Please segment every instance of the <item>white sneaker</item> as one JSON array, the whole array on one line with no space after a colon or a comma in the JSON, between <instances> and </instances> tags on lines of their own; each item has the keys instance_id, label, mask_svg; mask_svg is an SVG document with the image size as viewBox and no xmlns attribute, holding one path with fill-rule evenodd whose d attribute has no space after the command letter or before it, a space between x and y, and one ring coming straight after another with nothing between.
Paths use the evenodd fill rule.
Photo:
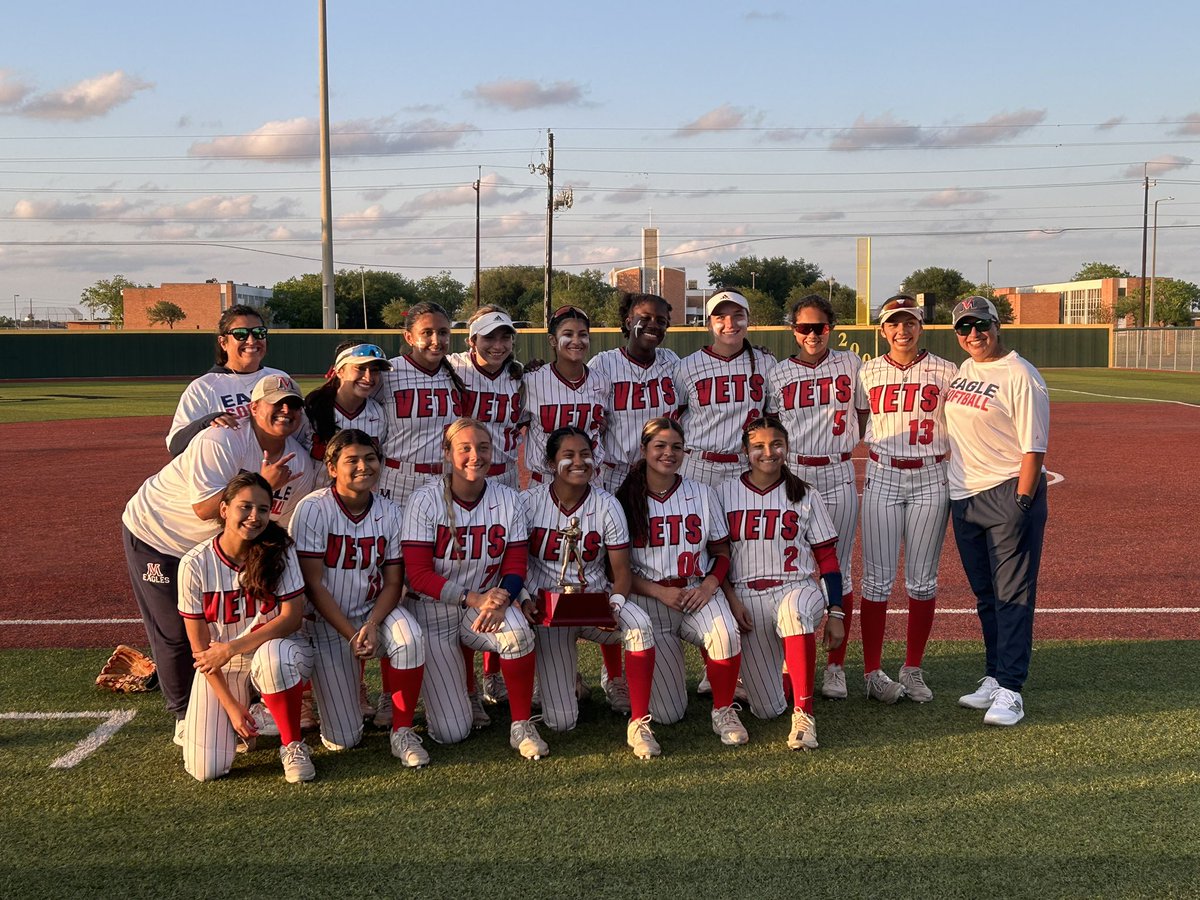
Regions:
<instances>
[{"instance_id":1,"label":"white sneaker","mask_svg":"<svg viewBox=\"0 0 1200 900\"><path fill-rule=\"evenodd\" d=\"M1017 724L1024 716L1023 700L1020 693L1006 688L1000 687L997 691L990 707L985 714L983 721L986 725L1009 726Z\"/></svg>"},{"instance_id":2,"label":"white sneaker","mask_svg":"<svg viewBox=\"0 0 1200 900\"><path fill-rule=\"evenodd\" d=\"M730 706L713 709L711 714L713 730L719 735L723 744L728 745L737 745L746 744L749 738L748 733L738 717L740 706L734 704Z\"/></svg>"},{"instance_id":3,"label":"white sneaker","mask_svg":"<svg viewBox=\"0 0 1200 900\"><path fill-rule=\"evenodd\" d=\"M392 695L385 690L380 693L378 702L374 714L373 723L376 727L383 728L390 728L392 723L393 713Z\"/></svg>"},{"instance_id":4,"label":"white sneaker","mask_svg":"<svg viewBox=\"0 0 1200 900\"><path fill-rule=\"evenodd\" d=\"M427 765L430 760L429 755L422 746L421 738L409 727L401 727L392 731L390 735L390 745L392 755L400 760L404 766L418 768Z\"/></svg>"},{"instance_id":5,"label":"white sneaker","mask_svg":"<svg viewBox=\"0 0 1200 900\"><path fill-rule=\"evenodd\" d=\"M259 702L249 706L249 711L257 729L259 736L266 737L277 737L280 733L277 725L265 704Z\"/></svg>"},{"instance_id":6,"label":"white sneaker","mask_svg":"<svg viewBox=\"0 0 1200 900\"><path fill-rule=\"evenodd\" d=\"M257 737L246 738L239 736L235 748L235 754L242 754L252 752L256 749L257 743Z\"/></svg>"},{"instance_id":7,"label":"white sneaker","mask_svg":"<svg viewBox=\"0 0 1200 900\"><path fill-rule=\"evenodd\" d=\"M365 680L360 680L359 693L360 713L364 719L374 716L376 707L371 701L367 685Z\"/></svg>"},{"instance_id":8,"label":"white sneaker","mask_svg":"<svg viewBox=\"0 0 1200 900\"><path fill-rule=\"evenodd\" d=\"M661 748L652 731L650 725L651 717L648 715L640 719L635 719L630 721L627 728L627 743L632 749L637 758L645 760L661 755Z\"/></svg>"},{"instance_id":9,"label":"white sneaker","mask_svg":"<svg viewBox=\"0 0 1200 900\"><path fill-rule=\"evenodd\" d=\"M514 749L518 750L524 759L537 760L549 755L548 745L542 740L532 721L528 720L519 720L511 723L510 730L510 746Z\"/></svg>"},{"instance_id":10,"label":"white sneaker","mask_svg":"<svg viewBox=\"0 0 1200 900\"><path fill-rule=\"evenodd\" d=\"M895 703L904 696L904 686L890 679L882 669L878 669L865 676L866 693L867 699L875 699L889 705Z\"/></svg>"},{"instance_id":11,"label":"white sneaker","mask_svg":"<svg viewBox=\"0 0 1200 900\"><path fill-rule=\"evenodd\" d=\"M819 747L816 734L816 727L814 718L800 708L795 708L792 717L792 726L787 741L788 747L793 750L813 750Z\"/></svg>"},{"instance_id":12,"label":"white sneaker","mask_svg":"<svg viewBox=\"0 0 1200 900\"><path fill-rule=\"evenodd\" d=\"M584 680L582 674L577 670L575 684L575 690L577 698L577 702L581 702L590 699L590 689Z\"/></svg>"},{"instance_id":13,"label":"white sneaker","mask_svg":"<svg viewBox=\"0 0 1200 900\"><path fill-rule=\"evenodd\" d=\"M920 703L930 702L933 698L933 693L924 680L923 670L919 667L903 666L899 672L899 681L905 692L905 696L914 701Z\"/></svg>"},{"instance_id":14,"label":"white sneaker","mask_svg":"<svg viewBox=\"0 0 1200 900\"><path fill-rule=\"evenodd\" d=\"M483 700L489 704L496 705L508 701L508 692L502 674L483 674Z\"/></svg>"},{"instance_id":15,"label":"white sneaker","mask_svg":"<svg viewBox=\"0 0 1200 900\"><path fill-rule=\"evenodd\" d=\"M312 730L318 728L319 724L318 712L315 703L311 689L303 692L301 703L301 711L300 726L302 731Z\"/></svg>"},{"instance_id":16,"label":"white sneaker","mask_svg":"<svg viewBox=\"0 0 1200 900\"><path fill-rule=\"evenodd\" d=\"M628 684L625 676L607 681L604 685L604 690L609 706L614 711L626 715L631 714L631 707Z\"/></svg>"},{"instance_id":17,"label":"white sneaker","mask_svg":"<svg viewBox=\"0 0 1200 900\"><path fill-rule=\"evenodd\" d=\"M176 746L183 747L185 743L185 719L177 719L175 723L172 741Z\"/></svg>"},{"instance_id":18,"label":"white sneaker","mask_svg":"<svg viewBox=\"0 0 1200 900\"><path fill-rule=\"evenodd\" d=\"M697 686L696 691L698 695L710 695L712 691L710 682L706 673L702 675L702 676Z\"/></svg>"},{"instance_id":19,"label":"white sneaker","mask_svg":"<svg viewBox=\"0 0 1200 900\"><path fill-rule=\"evenodd\" d=\"M289 783L297 783L311 781L315 776L315 768L311 760L309 748L304 741L296 741L281 747L279 753L283 765L285 780Z\"/></svg>"},{"instance_id":20,"label":"white sneaker","mask_svg":"<svg viewBox=\"0 0 1200 900\"><path fill-rule=\"evenodd\" d=\"M469 698L472 717L472 728L478 730L490 726L491 722L491 718L484 708L481 696L478 692L469 693Z\"/></svg>"},{"instance_id":21,"label":"white sneaker","mask_svg":"<svg viewBox=\"0 0 1200 900\"><path fill-rule=\"evenodd\" d=\"M848 693L845 672L841 665L828 664L823 672L821 694L827 699L847 699Z\"/></svg>"},{"instance_id":22,"label":"white sneaker","mask_svg":"<svg viewBox=\"0 0 1200 900\"><path fill-rule=\"evenodd\" d=\"M978 686L974 692L961 696L958 701L959 706L980 710L986 710L990 708L997 692L1001 689L996 679L991 676L986 676L979 681Z\"/></svg>"}]
</instances>

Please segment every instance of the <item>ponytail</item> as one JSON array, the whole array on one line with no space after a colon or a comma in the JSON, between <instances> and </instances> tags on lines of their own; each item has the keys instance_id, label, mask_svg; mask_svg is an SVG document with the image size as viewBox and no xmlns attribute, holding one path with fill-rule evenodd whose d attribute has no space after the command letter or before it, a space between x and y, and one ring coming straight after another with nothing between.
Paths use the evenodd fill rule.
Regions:
<instances>
[{"instance_id":1,"label":"ponytail","mask_svg":"<svg viewBox=\"0 0 1200 900\"><path fill-rule=\"evenodd\" d=\"M743 350L748 353L751 371L751 377L757 374L755 355L755 351L748 338L743 338Z\"/></svg>"},{"instance_id":2,"label":"ponytail","mask_svg":"<svg viewBox=\"0 0 1200 900\"><path fill-rule=\"evenodd\" d=\"M261 534L248 549L241 574L240 582L248 599L260 601L276 594L278 583L286 567L288 550L293 542L284 529L277 522L270 522Z\"/></svg>"},{"instance_id":3,"label":"ponytail","mask_svg":"<svg viewBox=\"0 0 1200 900\"><path fill-rule=\"evenodd\" d=\"M640 459L632 468L625 480L617 490L616 496L625 513L633 546L646 546L649 529L649 510L647 497L646 460Z\"/></svg>"},{"instance_id":4,"label":"ponytail","mask_svg":"<svg viewBox=\"0 0 1200 900\"><path fill-rule=\"evenodd\" d=\"M790 502L795 503L803 499L807 491L807 483L789 469L786 463L781 466L781 470L785 483L785 490L787 498Z\"/></svg>"},{"instance_id":5,"label":"ponytail","mask_svg":"<svg viewBox=\"0 0 1200 900\"><path fill-rule=\"evenodd\" d=\"M336 374L332 374L325 383L310 392L305 398L305 408L316 436L322 442L328 441L338 430L335 415L335 405L337 392L340 386L340 379Z\"/></svg>"}]
</instances>

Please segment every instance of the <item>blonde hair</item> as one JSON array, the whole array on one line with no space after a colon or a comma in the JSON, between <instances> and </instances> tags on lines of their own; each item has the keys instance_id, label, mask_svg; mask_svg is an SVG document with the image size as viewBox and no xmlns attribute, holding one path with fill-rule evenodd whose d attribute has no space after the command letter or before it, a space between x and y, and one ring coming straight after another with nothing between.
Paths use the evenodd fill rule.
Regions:
<instances>
[{"instance_id":1,"label":"blonde hair","mask_svg":"<svg viewBox=\"0 0 1200 900\"><path fill-rule=\"evenodd\" d=\"M455 550L451 558L465 557L465 548L458 538L453 495L451 487L453 474L451 465L447 465L442 477L442 493L447 519L447 524ZM459 433L468 429L475 429L480 431L490 439L490 434L485 426L479 421L473 418L464 416L453 421L444 431L442 445L444 455L449 453L453 439Z\"/></svg>"}]
</instances>

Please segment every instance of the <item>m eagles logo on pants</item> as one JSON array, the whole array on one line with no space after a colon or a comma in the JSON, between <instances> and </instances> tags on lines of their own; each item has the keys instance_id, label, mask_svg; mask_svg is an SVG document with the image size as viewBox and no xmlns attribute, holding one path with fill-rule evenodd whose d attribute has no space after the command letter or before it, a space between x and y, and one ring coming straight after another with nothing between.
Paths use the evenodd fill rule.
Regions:
<instances>
[{"instance_id":1,"label":"m eagles logo on pants","mask_svg":"<svg viewBox=\"0 0 1200 900\"><path fill-rule=\"evenodd\" d=\"M146 570L142 577L144 581L157 584L170 584L170 578L161 572L161 563L147 563Z\"/></svg>"}]
</instances>

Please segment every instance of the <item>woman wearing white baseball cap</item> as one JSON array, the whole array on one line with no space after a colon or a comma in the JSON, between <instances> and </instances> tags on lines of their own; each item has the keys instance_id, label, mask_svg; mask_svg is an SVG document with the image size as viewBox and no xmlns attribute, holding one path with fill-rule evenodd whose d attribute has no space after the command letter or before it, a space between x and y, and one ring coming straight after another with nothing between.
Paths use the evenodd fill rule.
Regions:
<instances>
[{"instance_id":1,"label":"woman wearing white baseball cap","mask_svg":"<svg viewBox=\"0 0 1200 900\"><path fill-rule=\"evenodd\" d=\"M372 397L382 373L393 368L382 348L374 344L351 341L339 344L335 351L335 359L324 384L310 392L305 399L305 407L312 430L299 436L303 443L310 443L311 458L323 464L327 443L338 431L348 428L356 428L377 439L381 445L386 442L388 432L387 419L379 402ZM318 486L324 486L330 483L327 471L317 475Z\"/></svg>"},{"instance_id":2,"label":"woman wearing white baseball cap","mask_svg":"<svg viewBox=\"0 0 1200 900\"><path fill-rule=\"evenodd\" d=\"M985 648L985 674L975 691L960 698L959 705L985 711L984 724L1014 726L1024 715L1022 692L1030 661L1038 576L1047 514L1046 480L1043 462L1048 443L1049 402L1046 384L1034 366L1003 345L997 308L988 298L972 296L958 303L953 310L953 325L960 347L968 354L945 396L946 420L952 451L949 468L952 525L963 566L976 599Z\"/></svg>"}]
</instances>

